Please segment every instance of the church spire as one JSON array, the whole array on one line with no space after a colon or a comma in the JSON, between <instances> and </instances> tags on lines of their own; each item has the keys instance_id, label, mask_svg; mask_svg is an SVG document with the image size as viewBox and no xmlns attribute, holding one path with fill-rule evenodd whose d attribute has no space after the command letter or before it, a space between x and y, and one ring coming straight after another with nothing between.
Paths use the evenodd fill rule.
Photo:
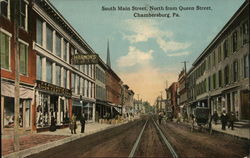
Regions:
<instances>
[{"instance_id":1,"label":"church spire","mask_svg":"<svg viewBox=\"0 0 250 158\"><path fill-rule=\"evenodd\" d=\"M110 57L109 44L109 39L107 42L107 59L106 63L110 68L111 66Z\"/></svg>"}]
</instances>

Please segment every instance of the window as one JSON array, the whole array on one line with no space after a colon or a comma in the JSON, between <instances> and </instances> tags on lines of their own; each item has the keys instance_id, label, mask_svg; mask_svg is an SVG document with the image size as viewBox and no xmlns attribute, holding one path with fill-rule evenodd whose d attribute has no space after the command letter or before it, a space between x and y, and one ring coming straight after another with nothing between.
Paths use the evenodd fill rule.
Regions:
<instances>
[{"instance_id":1,"label":"window","mask_svg":"<svg viewBox=\"0 0 250 158\"><path fill-rule=\"evenodd\" d=\"M219 45L218 50L218 64L221 60L221 45Z\"/></svg>"},{"instance_id":2,"label":"window","mask_svg":"<svg viewBox=\"0 0 250 158\"><path fill-rule=\"evenodd\" d=\"M221 87L222 85L222 73L221 69L218 73L218 74L219 85L217 86Z\"/></svg>"},{"instance_id":3,"label":"window","mask_svg":"<svg viewBox=\"0 0 250 158\"><path fill-rule=\"evenodd\" d=\"M46 46L47 50L51 51L52 53L52 50L53 46L52 48L53 42L53 33L52 29L48 26L47 25L46 32L46 38L47 36L46 41L47 39Z\"/></svg>"},{"instance_id":4,"label":"window","mask_svg":"<svg viewBox=\"0 0 250 158\"><path fill-rule=\"evenodd\" d=\"M238 62L236 61L234 62L233 63L233 81L236 82L238 78Z\"/></svg>"},{"instance_id":5,"label":"window","mask_svg":"<svg viewBox=\"0 0 250 158\"><path fill-rule=\"evenodd\" d=\"M245 78L249 77L250 70L249 69L249 59L250 61L249 56L245 55L244 58L244 76Z\"/></svg>"},{"instance_id":6,"label":"window","mask_svg":"<svg viewBox=\"0 0 250 158\"><path fill-rule=\"evenodd\" d=\"M81 86L80 81L81 81L81 77L79 75L77 82L78 82L77 89L77 93L80 94L80 90Z\"/></svg>"},{"instance_id":7,"label":"window","mask_svg":"<svg viewBox=\"0 0 250 158\"><path fill-rule=\"evenodd\" d=\"M211 56L209 54L208 61L208 69L210 69L211 63Z\"/></svg>"},{"instance_id":8,"label":"window","mask_svg":"<svg viewBox=\"0 0 250 158\"><path fill-rule=\"evenodd\" d=\"M64 88L67 88L67 70L64 69Z\"/></svg>"},{"instance_id":9,"label":"window","mask_svg":"<svg viewBox=\"0 0 250 158\"><path fill-rule=\"evenodd\" d=\"M27 2L26 4L25 0L21 0L20 3L20 27L25 29L26 31L27 29Z\"/></svg>"},{"instance_id":10,"label":"window","mask_svg":"<svg viewBox=\"0 0 250 158\"><path fill-rule=\"evenodd\" d=\"M40 45L42 45L42 26L43 24L41 20L37 19L36 24L36 42Z\"/></svg>"},{"instance_id":11,"label":"window","mask_svg":"<svg viewBox=\"0 0 250 158\"><path fill-rule=\"evenodd\" d=\"M212 64L213 62L213 66L215 66L216 61L216 57L215 50L212 54L213 60Z\"/></svg>"},{"instance_id":12,"label":"window","mask_svg":"<svg viewBox=\"0 0 250 158\"><path fill-rule=\"evenodd\" d=\"M24 75L27 75L28 73L28 46L22 43L19 43L20 59L20 73Z\"/></svg>"},{"instance_id":13,"label":"window","mask_svg":"<svg viewBox=\"0 0 250 158\"><path fill-rule=\"evenodd\" d=\"M0 46L1 62L1 68L8 69L10 68L10 37L7 35L1 32L0 33L0 42L1 48Z\"/></svg>"},{"instance_id":14,"label":"window","mask_svg":"<svg viewBox=\"0 0 250 158\"><path fill-rule=\"evenodd\" d=\"M56 84L59 86L61 86L61 67L57 65L56 68Z\"/></svg>"},{"instance_id":15,"label":"window","mask_svg":"<svg viewBox=\"0 0 250 158\"><path fill-rule=\"evenodd\" d=\"M56 38L56 55L59 57L61 57L61 38L57 33Z\"/></svg>"},{"instance_id":16,"label":"window","mask_svg":"<svg viewBox=\"0 0 250 158\"><path fill-rule=\"evenodd\" d=\"M63 58L66 62L67 60L67 43L68 42L64 41L64 54Z\"/></svg>"},{"instance_id":17,"label":"window","mask_svg":"<svg viewBox=\"0 0 250 158\"><path fill-rule=\"evenodd\" d=\"M243 25L243 45L249 42L249 29L248 31L249 27L248 22L247 20Z\"/></svg>"},{"instance_id":18,"label":"window","mask_svg":"<svg viewBox=\"0 0 250 158\"><path fill-rule=\"evenodd\" d=\"M228 58L228 40L225 40L223 44L224 58L224 60L227 56Z\"/></svg>"},{"instance_id":19,"label":"window","mask_svg":"<svg viewBox=\"0 0 250 158\"><path fill-rule=\"evenodd\" d=\"M226 66L224 70L224 82L226 86L229 82L229 66Z\"/></svg>"},{"instance_id":20,"label":"window","mask_svg":"<svg viewBox=\"0 0 250 158\"><path fill-rule=\"evenodd\" d=\"M71 75L71 84L72 92L76 92L74 91L75 87L75 74L73 72Z\"/></svg>"},{"instance_id":21,"label":"window","mask_svg":"<svg viewBox=\"0 0 250 158\"><path fill-rule=\"evenodd\" d=\"M37 80L42 80L42 59L38 54L37 57L36 69L37 73L36 71L37 76Z\"/></svg>"},{"instance_id":22,"label":"window","mask_svg":"<svg viewBox=\"0 0 250 158\"><path fill-rule=\"evenodd\" d=\"M233 46L233 51L234 53L237 49L237 32L236 30L233 34L232 39L233 37L232 41L233 43L232 42Z\"/></svg>"},{"instance_id":23,"label":"window","mask_svg":"<svg viewBox=\"0 0 250 158\"><path fill-rule=\"evenodd\" d=\"M216 89L216 74L217 73L213 74L213 89Z\"/></svg>"},{"instance_id":24,"label":"window","mask_svg":"<svg viewBox=\"0 0 250 158\"><path fill-rule=\"evenodd\" d=\"M51 62L47 60L46 63L46 81L50 83L52 83L52 62Z\"/></svg>"},{"instance_id":25,"label":"window","mask_svg":"<svg viewBox=\"0 0 250 158\"><path fill-rule=\"evenodd\" d=\"M9 0L2 0L0 3L1 3L0 6L1 4L0 14L5 17L9 18L8 12L9 10Z\"/></svg>"}]
</instances>

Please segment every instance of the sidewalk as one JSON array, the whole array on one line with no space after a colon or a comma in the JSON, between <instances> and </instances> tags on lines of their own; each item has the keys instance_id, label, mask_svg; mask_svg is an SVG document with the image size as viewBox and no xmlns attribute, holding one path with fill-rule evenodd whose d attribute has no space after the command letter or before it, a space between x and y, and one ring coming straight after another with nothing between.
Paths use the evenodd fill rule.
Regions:
<instances>
[{"instance_id":1,"label":"sidewalk","mask_svg":"<svg viewBox=\"0 0 250 158\"><path fill-rule=\"evenodd\" d=\"M69 129L70 128L58 129L54 132L50 132L50 131L32 134L21 136L20 137L20 151L14 153L13 146L13 139L11 138L6 137L6 138L2 137L1 142L2 140L2 150L1 157L6 158L26 157L26 156L40 152L66 143L94 133L123 124L124 123L116 124L109 124L91 123L87 123L85 126L85 133L80 133L81 128L80 124L78 124L76 132L78 134L71 134L71 133Z\"/></svg>"},{"instance_id":2,"label":"sidewalk","mask_svg":"<svg viewBox=\"0 0 250 158\"><path fill-rule=\"evenodd\" d=\"M221 123L216 124L216 126L213 122L212 124L212 130L215 132L217 132L229 135L240 138L245 139L246 139L250 140L250 129L248 128L239 128L235 127L234 130L228 129L226 125L226 130L222 130L221 127ZM188 122L184 122L182 121L181 123L191 127L191 124ZM175 122L176 122L176 119L172 120ZM197 124L195 124L195 127L197 127ZM204 128L208 128L207 126Z\"/></svg>"}]
</instances>

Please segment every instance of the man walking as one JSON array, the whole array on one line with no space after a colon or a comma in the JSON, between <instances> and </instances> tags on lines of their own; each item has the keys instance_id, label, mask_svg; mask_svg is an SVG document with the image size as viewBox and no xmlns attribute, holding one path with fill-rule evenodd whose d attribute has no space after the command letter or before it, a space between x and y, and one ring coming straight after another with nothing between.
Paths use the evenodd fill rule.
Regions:
<instances>
[{"instance_id":1,"label":"man walking","mask_svg":"<svg viewBox=\"0 0 250 158\"><path fill-rule=\"evenodd\" d=\"M234 130L234 123L236 119L234 112L230 112L232 113L229 113L229 123L228 128L232 127L231 128L231 130Z\"/></svg>"},{"instance_id":2,"label":"man walking","mask_svg":"<svg viewBox=\"0 0 250 158\"><path fill-rule=\"evenodd\" d=\"M77 129L76 121L76 117L73 113L73 115L70 121L70 126L71 134L74 134L72 133L76 134L76 127Z\"/></svg>"},{"instance_id":3,"label":"man walking","mask_svg":"<svg viewBox=\"0 0 250 158\"><path fill-rule=\"evenodd\" d=\"M81 128L81 133L84 133L85 129L85 121L86 123L85 115L83 113L80 118Z\"/></svg>"},{"instance_id":4,"label":"man walking","mask_svg":"<svg viewBox=\"0 0 250 158\"><path fill-rule=\"evenodd\" d=\"M221 116L222 130L226 130L226 127L225 129L228 119L228 117L225 111L225 109L221 115Z\"/></svg>"}]
</instances>

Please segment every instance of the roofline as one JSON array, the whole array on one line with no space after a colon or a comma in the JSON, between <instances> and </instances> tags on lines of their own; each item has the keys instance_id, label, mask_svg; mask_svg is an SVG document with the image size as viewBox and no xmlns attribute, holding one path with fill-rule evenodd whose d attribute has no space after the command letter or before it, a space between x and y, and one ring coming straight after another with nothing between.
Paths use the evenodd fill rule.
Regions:
<instances>
[{"instance_id":1,"label":"roofline","mask_svg":"<svg viewBox=\"0 0 250 158\"><path fill-rule=\"evenodd\" d=\"M227 29L235 20L243 11L249 4L249 0L245 0L245 1L240 7L229 20L223 27L220 31L214 38L210 43L203 51L194 62L192 65L195 66L204 55L205 57L205 55L209 49L213 46L218 39Z\"/></svg>"}]
</instances>

